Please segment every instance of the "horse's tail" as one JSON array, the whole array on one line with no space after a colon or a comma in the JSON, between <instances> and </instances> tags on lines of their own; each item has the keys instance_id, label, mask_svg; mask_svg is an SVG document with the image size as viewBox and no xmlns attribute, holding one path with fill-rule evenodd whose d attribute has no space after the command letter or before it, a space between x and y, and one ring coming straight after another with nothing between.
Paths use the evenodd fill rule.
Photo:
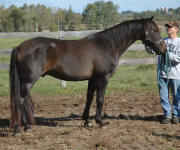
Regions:
<instances>
[{"instance_id":1,"label":"horse's tail","mask_svg":"<svg viewBox=\"0 0 180 150\"><path fill-rule=\"evenodd\" d=\"M10 105L11 111L11 117L10 128L14 128L15 125L18 124L20 125L21 124L20 119L21 121L21 114L19 106L21 105L19 104L20 98L20 81L18 72L17 67L17 55L18 47L16 47L12 50L11 54L10 67L9 75L10 83L10 91L11 107Z\"/></svg>"},{"instance_id":2,"label":"horse's tail","mask_svg":"<svg viewBox=\"0 0 180 150\"><path fill-rule=\"evenodd\" d=\"M34 124L34 116L33 118L34 110L34 105L29 93L29 91L27 91L27 95L23 98L25 99L22 98L20 93L21 89L20 79L17 65L18 63L17 59L17 55L19 47L17 47L13 49L11 54L10 69L9 73L10 85L10 90L11 108L11 119L10 128L15 128L16 125L20 125L23 123Z\"/></svg>"}]
</instances>

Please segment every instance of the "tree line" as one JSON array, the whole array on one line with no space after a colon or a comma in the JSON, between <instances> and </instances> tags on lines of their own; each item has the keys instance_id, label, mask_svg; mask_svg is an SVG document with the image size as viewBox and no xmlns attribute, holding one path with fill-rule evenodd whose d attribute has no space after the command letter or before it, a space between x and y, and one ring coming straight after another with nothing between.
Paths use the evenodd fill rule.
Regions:
<instances>
[{"instance_id":1,"label":"tree line","mask_svg":"<svg viewBox=\"0 0 180 150\"><path fill-rule=\"evenodd\" d=\"M168 8L170 9L158 9L154 11L135 12L131 11L125 11L120 13L118 12L119 6L114 4L110 1L106 2L102 1L98 1L91 4L87 4L82 13L75 13L70 6L68 10L60 8L56 8L48 7L39 4L37 5L29 5L25 4L21 7L16 7L14 4L7 8L6 9L4 5L0 6L0 32L34 32L38 31L39 32L45 30L53 31L64 30L87 30L100 29L104 29L126 20L143 18L150 17L154 14L156 21L164 21L175 20L180 21L180 6L176 9Z\"/></svg>"}]
</instances>

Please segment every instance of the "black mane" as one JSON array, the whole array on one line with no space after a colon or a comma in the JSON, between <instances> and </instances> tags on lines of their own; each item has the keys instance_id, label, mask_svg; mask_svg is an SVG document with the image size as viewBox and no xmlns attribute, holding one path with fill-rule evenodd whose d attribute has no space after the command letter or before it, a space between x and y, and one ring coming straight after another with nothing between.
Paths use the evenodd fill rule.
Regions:
<instances>
[{"instance_id":1,"label":"black mane","mask_svg":"<svg viewBox=\"0 0 180 150\"><path fill-rule=\"evenodd\" d=\"M118 47L120 42L121 43L122 43L126 41L140 40L141 37L145 30L145 25L148 21L148 19L141 19L139 20L132 20L123 22L110 28L106 29L103 31L96 33L96 38L102 38L107 40L112 46L113 47Z\"/></svg>"}]
</instances>

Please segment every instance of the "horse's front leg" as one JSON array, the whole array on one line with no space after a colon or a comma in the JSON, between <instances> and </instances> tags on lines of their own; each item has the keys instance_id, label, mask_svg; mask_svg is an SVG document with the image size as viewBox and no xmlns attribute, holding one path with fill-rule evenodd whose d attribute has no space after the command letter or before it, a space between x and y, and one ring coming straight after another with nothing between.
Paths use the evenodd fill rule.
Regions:
<instances>
[{"instance_id":1,"label":"horse's front leg","mask_svg":"<svg viewBox=\"0 0 180 150\"><path fill-rule=\"evenodd\" d=\"M83 119L85 120L84 126L89 126L89 112L91 104L93 100L94 95L96 88L96 83L95 79L90 79L88 83L88 84L87 99L86 104L83 115Z\"/></svg>"},{"instance_id":2,"label":"horse's front leg","mask_svg":"<svg viewBox=\"0 0 180 150\"><path fill-rule=\"evenodd\" d=\"M98 123L100 126L101 127L104 125L102 119L102 115L101 117L103 105L105 92L107 86L108 80L106 79L99 79L97 82L97 96L96 100L97 104L96 114L95 119L97 124Z\"/></svg>"}]
</instances>

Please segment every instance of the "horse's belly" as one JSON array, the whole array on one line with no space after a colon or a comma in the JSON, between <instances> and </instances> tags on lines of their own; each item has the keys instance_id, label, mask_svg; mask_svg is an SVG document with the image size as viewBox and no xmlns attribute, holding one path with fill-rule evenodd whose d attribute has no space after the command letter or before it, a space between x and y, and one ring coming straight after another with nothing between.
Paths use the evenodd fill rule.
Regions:
<instances>
[{"instance_id":1,"label":"horse's belly","mask_svg":"<svg viewBox=\"0 0 180 150\"><path fill-rule=\"evenodd\" d=\"M82 65L84 64L80 65L80 64L78 65L72 64L70 65L60 66L56 68L56 70L58 78L69 81L77 81L86 80L90 79L92 75L93 69L91 66L92 65Z\"/></svg>"},{"instance_id":2,"label":"horse's belly","mask_svg":"<svg viewBox=\"0 0 180 150\"><path fill-rule=\"evenodd\" d=\"M90 70L87 66L87 68L82 69L84 68L76 68L70 69L66 69L64 72L68 77L73 79L73 78L77 80L77 79L81 80L85 79L89 79L92 75L92 73L91 68Z\"/></svg>"}]
</instances>

